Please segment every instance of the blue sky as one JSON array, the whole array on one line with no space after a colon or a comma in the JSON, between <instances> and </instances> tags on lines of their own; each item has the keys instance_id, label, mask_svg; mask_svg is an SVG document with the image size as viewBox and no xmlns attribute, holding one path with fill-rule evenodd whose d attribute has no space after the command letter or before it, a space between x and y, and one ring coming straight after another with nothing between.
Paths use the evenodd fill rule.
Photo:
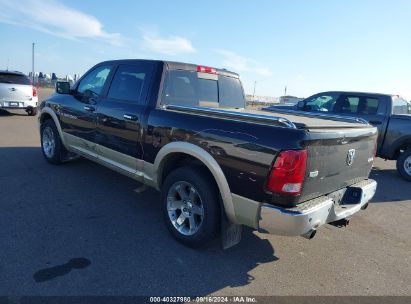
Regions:
<instances>
[{"instance_id":1,"label":"blue sky","mask_svg":"<svg viewBox=\"0 0 411 304\"><path fill-rule=\"evenodd\" d=\"M126 58L146 58L174 60L227 68L240 74L246 91L251 94L256 80L256 95L282 96L286 85L290 94L305 97L322 90L348 90L369 91L400 94L411 100L411 1L407 0L338 0L240 1L223 0L191 1L109 1L21 0L17 1L0 0L0 69L4 69L8 63L11 70L31 71L31 43L36 42L36 71L56 72L58 76L84 72L93 65L103 60Z\"/></svg>"}]
</instances>

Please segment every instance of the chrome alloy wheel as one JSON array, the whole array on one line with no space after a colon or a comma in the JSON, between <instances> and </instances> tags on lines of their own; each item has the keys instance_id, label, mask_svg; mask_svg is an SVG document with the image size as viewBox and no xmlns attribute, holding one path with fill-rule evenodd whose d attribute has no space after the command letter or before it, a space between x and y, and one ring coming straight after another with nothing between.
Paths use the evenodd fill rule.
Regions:
<instances>
[{"instance_id":1,"label":"chrome alloy wheel","mask_svg":"<svg viewBox=\"0 0 411 304\"><path fill-rule=\"evenodd\" d=\"M195 234L200 228L203 222L204 214L204 210L201 198L197 190L189 183L184 181L180 181L173 184L169 189L167 196L167 209L169 218L176 229L182 234L187 236Z\"/></svg>"},{"instance_id":2,"label":"chrome alloy wheel","mask_svg":"<svg viewBox=\"0 0 411 304\"><path fill-rule=\"evenodd\" d=\"M404 168L407 174L411 176L411 156L409 156L406 160L405 158L404 164Z\"/></svg>"},{"instance_id":3,"label":"chrome alloy wheel","mask_svg":"<svg viewBox=\"0 0 411 304\"><path fill-rule=\"evenodd\" d=\"M43 131L42 141L43 151L45 155L49 158L51 158L54 156L56 144L55 140L54 133L51 127L47 126L46 126Z\"/></svg>"}]
</instances>

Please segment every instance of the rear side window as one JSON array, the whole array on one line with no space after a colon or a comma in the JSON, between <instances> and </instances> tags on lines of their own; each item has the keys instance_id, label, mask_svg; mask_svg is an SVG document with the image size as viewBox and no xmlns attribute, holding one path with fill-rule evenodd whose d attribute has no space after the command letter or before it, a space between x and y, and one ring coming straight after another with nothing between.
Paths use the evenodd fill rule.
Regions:
<instances>
[{"instance_id":1,"label":"rear side window","mask_svg":"<svg viewBox=\"0 0 411 304\"><path fill-rule=\"evenodd\" d=\"M27 76L23 75L7 73L0 73L0 83L18 84L25 85L29 85L31 84L30 80Z\"/></svg>"},{"instance_id":2,"label":"rear side window","mask_svg":"<svg viewBox=\"0 0 411 304\"><path fill-rule=\"evenodd\" d=\"M377 112L379 105L379 99L375 97L363 96L352 96L342 95L337 101L334 108L334 113L348 113L362 115L373 115L377 114Z\"/></svg>"},{"instance_id":3,"label":"rear side window","mask_svg":"<svg viewBox=\"0 0 411 304\"><path fill-rule=\"evenodd\" d=\"M202 74L194 71L178 70L170 70L167 74L164 85L162 100L162 104L170 104L188 106L205 106L228 107L236 107L241 108L245 106L245 100L240 80L237 78L220 75L211 75L210 77L204 78L197 75Z\"/></svg>"},{"instance_id":4,"label":"rear side window","mask_svg":"<svg viewBox=\"0 0 411 304\"><path fill-rule=\"evenodd\" d=\"M142 94L145 81L148 79L149 70L145 66L141 65L121 65L117 70L110 87L108 94L108 98L113 99L120 100L124 102L135 103L140 103L141 101Z\"/></svg>"}]
</instances>

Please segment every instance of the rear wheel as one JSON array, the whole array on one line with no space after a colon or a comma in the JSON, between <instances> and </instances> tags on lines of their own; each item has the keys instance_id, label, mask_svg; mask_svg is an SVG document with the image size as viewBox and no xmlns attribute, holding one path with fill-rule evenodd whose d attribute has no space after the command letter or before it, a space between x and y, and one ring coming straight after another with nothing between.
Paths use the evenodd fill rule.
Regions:
<instances>
[{"instance_id":1,"label":"rear wheel","mask_svg":"<svg viewBox=\"0 0 411 304\"><path fill-rule=\"evenodd\" d=\"M41 141L42 151L45 158L49 163L55 164L59 164L62 162L61 157L64 148L61 141L57 128L52 120L49 119L41 124Z\"/></svg>"},{"instance_id":2,"label":"rear wheel","mask_svg":"<svg viewBox=\"0 0 411 304\"><path fill-rule=\"evenodd\" d=\"M401 176L408 181L411 181L411 148L408 148L407 150L400 154L399 158L397 160L397 169Z\"/></svg>"},{"instance_id":3,"label":"rear wheel","mask_svg":"<svg viewBox=\"0 0 411 304\"><path fill-rule=\"evenodd\" d=\"M27 110L27 114L30 116L34 116L37 115L37 109L35 108L28 108Z\"/></svg>"},{"instance_id":4,"label":"rear wheel","mask_svg":"<svg viewBox=\"0 0 411 304\"><path fill-rule=\"evenodd\" d=\"M209 241L215 237L219 228L220 218L220 210L218 190L214 183L210 181L210 176L200 168L182 167L170 173L165 180L162 187L163 205L163 213L167 228L178 241L189 247L196 248L206 245Z\"/></svg>"}]
</instances>

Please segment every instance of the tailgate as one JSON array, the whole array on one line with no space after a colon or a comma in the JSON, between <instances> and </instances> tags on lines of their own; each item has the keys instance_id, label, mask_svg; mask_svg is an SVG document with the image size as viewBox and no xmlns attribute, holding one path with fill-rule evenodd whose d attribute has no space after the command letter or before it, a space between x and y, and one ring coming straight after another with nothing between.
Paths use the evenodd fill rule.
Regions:
<instances>
[{"instance_id":1,"label":"tailgate","mask_svg":"<svg viewBox=\"0 0 411 304\"><path fill-rule=\"evenodd\" d=\"M303 201L323 195L348 186L367 178L372 167L376 144L377 134L377 129L369 126L365 126L362 128L350 128L334 130L330 130L322 129L309 131L309 138L306 143L308 153L307 168L307 173L302 194L299 201Z\"/></svg>"},{"instance_id":2,"label":"tailgate","mask_svg":"<svg viewBox=\"0 0 411 304\"><path fill-rule=\"evenodd\" d=\"M33 92L31 91L33 90L31 85L12 84L4 83L0 83L0 100L5 101L24 101L31 100Z\"/></svg>"}]
</instances>

